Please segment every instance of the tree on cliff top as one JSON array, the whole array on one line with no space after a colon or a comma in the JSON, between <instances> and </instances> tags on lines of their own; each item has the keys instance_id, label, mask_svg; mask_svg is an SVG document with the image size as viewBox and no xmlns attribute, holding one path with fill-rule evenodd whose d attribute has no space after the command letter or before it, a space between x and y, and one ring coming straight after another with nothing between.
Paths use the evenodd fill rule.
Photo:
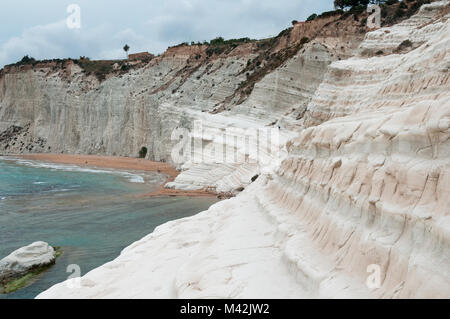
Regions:
<instances>
[{"instance_id":1,"label":"tree on cliff top","mask_svg":"<svg viewBox=\"0 0 450 319\"><path fill-rule=\"evenodd\" d=\"M315 14L311 14L306 20L307 21L311 21L317 18L318 16L318 15L314 13Z\"/></svg>"},{"instance_id":2,"label":"tree on cliff top","mask_svg":"<svg viewBox=\"0 0 450 319\"><path fill-rule=\"evenodd\" d=\"M361 5L366 6L370 3L376 3L378 4L383 3L386 1L384 0L334 0L334 4L335 8L344 9L344 8L353 7Z\"/></svg>"},{"instance_id":3,"label":"tree on cliff top","mask_svg":"<svg viewBox=\"0 0 450 319\"><path fill-rule=\"evenodd\" d=\"M25 55L19 63L21 64L25 64L34 63L36 61L33 57L29 57L27 54L26 57Z\"/></svg>"},{"instance_id":4,"label":"tree on cliff top","mask_svg":"<svg viewBox=\"0 0 450 319\"><path fill-rule=\"evenodd\" d=\"M127 43L123 48L123 50L126 52L127 56L127 60L128 58L128 52L130 48Z\"/></svg>"}]
</instances>

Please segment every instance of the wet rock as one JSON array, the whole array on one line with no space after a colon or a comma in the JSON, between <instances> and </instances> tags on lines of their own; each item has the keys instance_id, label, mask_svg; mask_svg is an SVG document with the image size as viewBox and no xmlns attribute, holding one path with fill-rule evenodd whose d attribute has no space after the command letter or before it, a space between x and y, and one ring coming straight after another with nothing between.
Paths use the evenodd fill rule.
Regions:
<instances>
[{"instance_id":1,"label":"wet rock","mask_svg":"<svg viewBox=\"0 0 450 319\"><path fill-rule=\"evenodd\" d=\"M15 251L0 261L0 283L6 283L9 281L22 276L33 270L48 266L55 262L55 250L48 243L42 242L36 242L28 246L23 247Z\"/></svg>"}]
</instances>

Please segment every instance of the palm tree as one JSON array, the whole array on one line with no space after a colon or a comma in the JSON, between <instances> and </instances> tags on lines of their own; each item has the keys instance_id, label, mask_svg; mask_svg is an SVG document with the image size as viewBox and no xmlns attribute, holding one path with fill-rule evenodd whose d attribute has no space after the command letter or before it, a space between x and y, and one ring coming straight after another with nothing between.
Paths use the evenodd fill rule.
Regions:
<instances>
[{"instance_id":1,"label":"palm tree","mask_svg":"<svg viewBox=\"0 0 450 319\"><path fill-rule=\"evenodd\" d=\"M123 50L126 52L127 56L127 60L128 58L128 52L130 48L127 43L123 48Z\"/></svg>"}]
</instances>

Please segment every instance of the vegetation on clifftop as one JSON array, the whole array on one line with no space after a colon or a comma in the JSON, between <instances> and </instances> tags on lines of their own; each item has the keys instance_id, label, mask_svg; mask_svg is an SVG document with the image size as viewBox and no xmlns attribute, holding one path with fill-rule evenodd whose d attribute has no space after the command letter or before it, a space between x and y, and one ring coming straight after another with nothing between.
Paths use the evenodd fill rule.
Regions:
<instances>
[{"instance_id":1,"label":"vegetation on clifftop","mask_svg":"<svg viewBox=\"0 0 450 319\"><path fill-rule=\"evenodd\" d=\"M100 81L104 81L109 74L120 75L126 73L130 70L141 67L149 62L152 58L143 58L137 63L131 63L127 60L92 60L87 57L81 57L78 59L74 59L70 58L64 59L37 60L27 55L18 62L4 67L20 67L24 66L39 67L51 67L55 71L59 69L63 69L68 63L73 63L79 66L87 76L93 75Z\"/></svg>"},{"instance_id":2,"label":"vegetation on clifftop","mask_svg":"<svg viewBox=\"0 0 450 319\"><path fill-rule=\"evenodd\" d=\"M252 92L254 83L273 70L295 54L303 45L314 39L315 35L293 35L293 31L300 22L294 20L292 26L280 32L277 36L261 40L257 40L246 37L226 40L222 37L217 37L209 41L182 43L174 47L191 46L202 46L199 51L195 53L186 69L194 71L206 60L225 56L242 45L253 44L250 48L257 57L249 61L244 72L249 75L239 88L244 97ZM402 1L392 0L333 0L337 10L324 12L320 14L311 14L304 23L316 23L321 19L334 20L324 26L335 32L345 33L351 22L346 19L350 17L359 25L359 30L353 31L361 34L367 31L367 5L372 2L381 5L381 20L382 26L392 25L416 13L423 4L432 2L429 0L406 0ZM87 76L95 76L99 81L103 81L110 76L116 76L126 73L130 70L144 66L151 60L144 59L138 63L131 63L127 60L103 60L95 61L85 57L77 59L56 59L39 61L27 55L20 61L9 66L21 67L26 66L35 66L41 64L42 67L52 67L54 71L66 67L68 62L72 62L80 67ZM124 49L130 49L126 45Z\"/></svg>"}]
</instances>

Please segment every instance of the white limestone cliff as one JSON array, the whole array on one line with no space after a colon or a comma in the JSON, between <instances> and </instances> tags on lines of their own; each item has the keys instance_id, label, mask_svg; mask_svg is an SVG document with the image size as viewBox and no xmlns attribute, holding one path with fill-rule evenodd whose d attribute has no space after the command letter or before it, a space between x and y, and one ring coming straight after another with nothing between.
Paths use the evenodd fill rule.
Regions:
<instances>
[{"instance_id":1,"label":"white limestone cliff","mask_svg":"<svg viewBox=\"0 0 450 319\"><path fill-rule=\"evenodd\" d=\"M283 117L280 144L282 163L260 167L185 163L187 170L174 182L184 186L196 182L198 187L213 184L224 189L235 189L245 179L247 187L236 197L219 203L197 216L171 222L159 227L151 234L125 249L117 259L94 270L82 277L79 288L74 288L69 282L61 283L42 293L38 298L367 298L449 298L450 294L450 83L449 75L450 41L449 1L442 1L423 6L417 15L397 25L368 33L353 57L317 65L325 72L315 77L317 83L298 84L300 73L290 88L283 84L283 92L304 92L283 103L276 120L293 104L304 114ZM223 116L235 127L270 125L272 117L259 114L279 112L267 106L258 110L264 99L259 96L276 72L261 80L246 102L222 114L208 115L212 145L220 141L214 132L224 128L212 120ZM368 285L373 269L379 270L379 287ZM408 39L415 45L395 53L393 49ZM370 49L384 47L384 55L370 56ZM294 65L302 57L300 53L284 65ZM269 160L273 154L263 147L261 151ZM261 175L253 182L247 180L257 172ZM285 77L286 71L279 71L278 79Z\"/></svg>"}]
</instances>

